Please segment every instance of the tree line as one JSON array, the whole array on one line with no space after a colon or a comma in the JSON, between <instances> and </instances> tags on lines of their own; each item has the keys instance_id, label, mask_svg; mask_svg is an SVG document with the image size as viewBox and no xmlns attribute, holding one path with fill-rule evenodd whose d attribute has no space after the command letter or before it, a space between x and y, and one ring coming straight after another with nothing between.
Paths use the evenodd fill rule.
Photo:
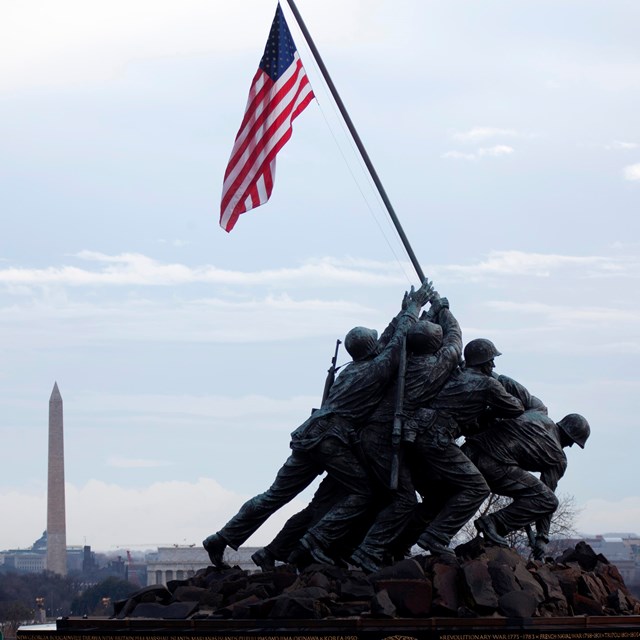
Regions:
<instances>
[{"instance_id":1,"label":"tree line","mask_svg":"<svg viewBox=\"0 0 640 640\"><path fill-rule=\"evenodd\" d=\"M140 588L127 581L114 577L110 577L96 584L87 584L78 577L69 576L65 577L46 571L38 574L7 572L0 573L0 622L6 639L14 637L15 630L19 625L37 620L39 607L44 609L44 617L51 619L69 615L77 616L88 615L112 615L113 611L112 602L123 599Z\"/></svg>"}]
</instances>

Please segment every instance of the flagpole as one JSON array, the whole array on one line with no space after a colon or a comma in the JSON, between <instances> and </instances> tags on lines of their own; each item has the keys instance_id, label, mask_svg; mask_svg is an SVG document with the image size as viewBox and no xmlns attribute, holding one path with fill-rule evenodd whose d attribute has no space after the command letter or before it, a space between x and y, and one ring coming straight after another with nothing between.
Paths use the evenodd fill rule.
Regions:
<instances>
[{"instance_id":1,"label":"flagpole","mask_svg":"<svg viewBox=\"0 0 640 640\"><path fill-rule=\"evenodd\" d=\"M318 65L334 99L359 151L385 205L393 223L398 233L421 283L426 279L415 254L373 165L356 129L342 101L314 42L293 0L287 0L289 6L292 11L310 49Z\"/></svg>"}]
</instances>

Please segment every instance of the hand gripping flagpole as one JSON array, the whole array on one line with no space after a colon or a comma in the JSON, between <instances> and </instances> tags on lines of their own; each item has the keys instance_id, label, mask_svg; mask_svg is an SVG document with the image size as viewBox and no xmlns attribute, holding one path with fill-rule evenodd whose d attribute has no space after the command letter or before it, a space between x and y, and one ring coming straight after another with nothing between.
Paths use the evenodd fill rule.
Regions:
<instances>
[{"instance_id":1,"label":"hand gripping flagpole","mask_svg":"<svg viewBox=\"0 0 640 640\"><path fill-rule=\"evenodd\" d=\"M330 76L317 48L293 0L287 0L288 4L292 11L318 66L347 126L384 203L421 283L425 280L424 274L383 186L364 146Z\"/></svg>"}]
</instances>

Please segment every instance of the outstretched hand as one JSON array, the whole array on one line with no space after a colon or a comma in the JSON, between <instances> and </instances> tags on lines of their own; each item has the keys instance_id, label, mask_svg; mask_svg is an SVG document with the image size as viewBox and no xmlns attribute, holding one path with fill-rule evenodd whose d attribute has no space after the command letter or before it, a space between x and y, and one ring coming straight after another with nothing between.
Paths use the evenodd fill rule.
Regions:
<instances>
[{"instance_id":1,"label":"outstretched hand","mask_svg":"<svg viewBox=\"0 0 640 640\"><path fill-rule=\"evenodd\" d=\"M412 296L415 292L413 285L412 285L410 290L409 292L405 291L402 302L401 308L404 312L407 309L412 299Z\"/></svg>"},{"instance_id":2,"label":"outstretched hand","mask_svg":"<svg viewBox=\"0 0 640 640\"><path fill-rule=\"evenodd\" d=\"M425 278L425 279L420 288L410 293L409 297L421 307L431 300L434 293L433 284L432 282Z\"/></svg>"}]
</instances>

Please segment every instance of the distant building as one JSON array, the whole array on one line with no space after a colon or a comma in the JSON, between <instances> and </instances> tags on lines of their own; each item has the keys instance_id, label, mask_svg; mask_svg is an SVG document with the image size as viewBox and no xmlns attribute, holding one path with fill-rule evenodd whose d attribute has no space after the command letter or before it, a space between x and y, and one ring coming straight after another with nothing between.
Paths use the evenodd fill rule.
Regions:
<instances>
[{"instance_id":1,"label":"distant building","mask_svg":"<svg viewBox=\"0 0 640 640\"><path fill-rule=\"evenodd\" d=\"M573 547L580 541L584 541L593 549L595 553L603 555L609 562L617 567L626 585L635 593L640 593L640 537L634 533L607 533L600 535L569 539L552 539L551 556L560 555L565 549Z\"/></svg>"},{"instance_id":2,"label":"distant building","mask_svg":"<svg viewBox=\"0 0 640 640\"><path fill-rule=\"evenodd\" d=\"M211 565L207 552L201 547L195 547L174 546L172 547L159 547L156 552L148 553L146 557L147 565L147 585L161 584L166 585L169 580L180 580L190 578L199 570ZM234 551L228 548L225 553L225 561L232 566L237 566L244 570L251 571L258 570L257 566L252 562L250 556L256 551L256 547L247 547Z\"/></svg>"},{"instance_id":3,"label":"distant building","mask_svg":"<svg viewBox=\"0 0 640 640\"><path fill-rule=\"evenodd\" d=\"M46 568L46 562L47 554L46 550L47 536L46 530L39 539L35 541L31 547L24 549L4 550L1 555L0 569L7 571L12 571L20 573L42 573Z\"/></svg>"},{"instance_id":4,"label":"distant building","mask_svg":"<svg viewBox=\"0 0 640 640\"><path fill-rule=\"evenodd\" d=\"M84 565L85 551L85 547L81 546L67 546L66 551L67 551L66 564L68 573L82 573Z\"/></svg>"},{"instance_id":5,"label":"distant building","mask_svg":"<svg viewBox=\"0 0 640 640\"><path fill-rule=\"evenodd\" d=\"M42 573L46 568L46 552L33 551L29 550L10 550L3 553L4 558L3 569L20 573Z\"/></svg>"},{"instance_id":6,"label":"distant building","mask_svg":"<svg viewBox=\"0 0 640 640\"><path fill-rule=\"evenodd\" d=\"M81 577L82 582L87 585L96 584L112 576L128 581L139 587L150 585L166 585L168 581L188 579L200 570L211 565L208 555L201 546L173 546L159 547L155 552L138 553L134 559L128 550L125 557L109 558L101 554L99 559L89 546L77 546L67 547L67 568L69 574ZM640 536L633 533L607 534L568 539L552 539L549 548L549 556L558 557L567 549L575 547L578 542L583 541L590 545L596 554L600 554L617 567L628 588L640 598ZM30 548L0 551L0 571L10 571L22 573L41 573L46 570L47 547L47 536L46 531ZM256 551L256 547L247 547L234 551L228 547L225 553L225 561L229 564L250 572L260 571L251 560L251 555Z\"/></svg>"},{"instance_id":7,"label":"distant building","mask_svg":"<svg viewBox=\"0 0 640 640\"><path fill-rule=\"evenodd\" d=\"M90 546L68 546L66 550L66 574L79 575L96 582L112 575L125 579L126 574L124 562L121 558L117 561L111 561L101 568L98 564ZM48 569L47 562L47 546L48 536L46 530L41 537L33 543L31 547L24 549L5 550L0 553L0 571L12 571L20 573L41 573Z\"/></svg>"}]
</instances>

